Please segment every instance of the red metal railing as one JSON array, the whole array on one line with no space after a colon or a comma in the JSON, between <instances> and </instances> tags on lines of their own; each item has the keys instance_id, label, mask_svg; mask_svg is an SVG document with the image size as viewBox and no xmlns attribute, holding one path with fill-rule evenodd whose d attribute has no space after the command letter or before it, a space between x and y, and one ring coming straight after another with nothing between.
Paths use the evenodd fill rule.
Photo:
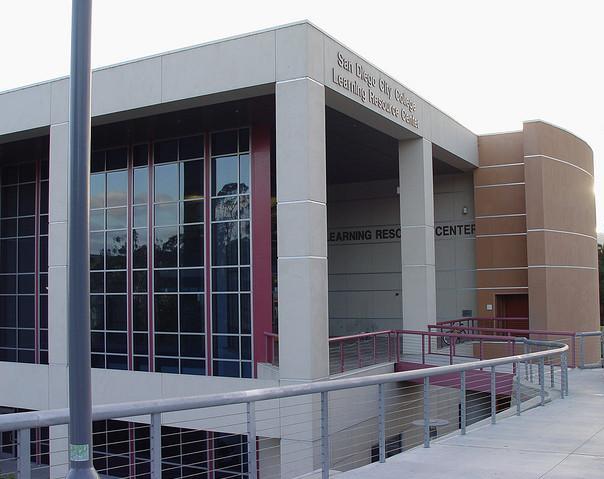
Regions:
<instances>
[{"instance_id":1,"label":"red metal railing","mask_svg":"<svg viewBox=\"0 0 604 479\"><path fill-rule=\"evenodd\" d=\"M385 330L373 332L329 338L330 374L340 373L368 366L393 362L397 363L404 362L422 364L441 365L445 363L438 357L448 357L448 364L454 364L456 359L485 359L485 343L494 343L503 344L507 355L514 355L518 338L507 335L481 334L470 334L458 332L402 330ZM271 364L278 365L278 334L266 332L266 358ZM465 342L473 347L471 352L460 350L459 345ZM473 348L477 344L477 353Z\"/></svg>"},{"instance_id":2,"label":"red metal railing","mask_svg":"<svg viewBox=\"0 0 604 479\"><path fill-rule=\"evenodd\" d=\"M564 342L569 345L569 367L576 367L576 332L572 331L559 331L528 329L499 327L492 326L496 324L505 324L506 321L512 322L526 321L526 318L462 318L457 320L440 321L433 325L428 325L428 330L441 332L456 333L464 337L471 334L488 335L494 335L510 337L524 337L528 339L545 340L555 340Z\"/></svg>"}]
</instances>

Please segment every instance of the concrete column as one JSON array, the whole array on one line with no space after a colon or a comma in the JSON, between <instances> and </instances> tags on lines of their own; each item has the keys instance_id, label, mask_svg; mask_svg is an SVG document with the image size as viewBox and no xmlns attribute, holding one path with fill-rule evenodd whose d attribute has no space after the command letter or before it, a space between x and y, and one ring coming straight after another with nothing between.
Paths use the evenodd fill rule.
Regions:
<instances>
[{"instance_id":1,"label":"concrete column","mask_svg":"<svg viewBox=\"0 0 604 479\"><path fill-rule=\"evenodd\" d=\"M433 323L436 319L435 253L434 240L434 211L432 157L432 143L422 138L412 140L400 141L399 146L399 168L401 235L402 281L402 300L403 324L405 329L425 330L427 325Z\"/></svg>"},{"instance_id":2,"label":"concrete column","mask_svg":"<svg viewBox=\"0 0 604 479\"><path fill-rule=\"evenodd\" d=\"M329 377L328 353L328 320L327 291L328 287L327 252L325 121L325 95L323 85L305 77L276 83L276 146L279 330L279 371L281 384L306 382ZM320 409L318 398L304 398L281 401L281 478L295 477L315 470L317 466L319 430L318 413Z\"/></svg>"},{"instance_id":3,"label":"concrete column","mask_svg":"<svg viewBox=\"0 0 604 479\"><path fill-rule=\"evenodd\" d=\"M68 207L68 187L69 129L67 122L50 126L49 195L49 288L48 292L49 360L49 408L63 408L68 406L68 391L67 321L67 229ZM50 428L49 434L50 448L50 477L65 477L68 469L67 442L68 426L56 426Z\"/></svg>"},{"instance_id":4,"label":"concrete column","mask_svg":"<svg viewBox=\"0 0 604 479\"><path fill-rule=\"evenodd\" d=\"M280 377L285 380L304 381L319 379L328 376L327 241L325 129L325 105L323 85L307 78L276 83L276 143L278 266L279 320L279 347Z\"/></svg>"}]
</instances>

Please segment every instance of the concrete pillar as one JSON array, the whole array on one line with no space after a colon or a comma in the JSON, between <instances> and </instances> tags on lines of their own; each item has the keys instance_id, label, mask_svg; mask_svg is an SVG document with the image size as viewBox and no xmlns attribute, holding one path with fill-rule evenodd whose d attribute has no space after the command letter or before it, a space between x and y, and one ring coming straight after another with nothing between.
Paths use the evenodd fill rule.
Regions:
<instances>
[{"instance_id":1,"label":"concrete pillar","mask_svg":"<svg viewBox=\"0 0 604 479\"><path fill-rule=\"evenodd\" d=\"M328 376L327 237L325 130L324 86L307 78L276 83L276 148L279 318L279 347L280 377L285 380L304 381L319 379Z\"/></svg>"},{"instance_id":2,"label":"concrete pillar","mask_svg":"<svg viewBox=\"0 0 604 479\"><path fill-rule=\"evenodd\" d=\"M67 312L67 241L68 191L69 127L67 122L50 126L49 195L49 241L48 296L49 306L48 310L49 342L49 408L63 408L68 406ZM65 477L68 467L67 442L68 426L56 426L50 428L49 434L50 450L50 477Z\"/></svg>"},{"instance_id":3,"label":"concrete pillar","mask_svg":"<svg viewBox=\"0 0 604 479\"><path fill-rule=\"evenodd\" d=\"M436 319L435 255L434 236L434 210L432 156L432 143L422 138L412 140L400 141L399 146L399 170L402 274L402 299L403 325L405 329L418 330L425 330L427 325L433 323ZM415 343L414 349L419 347L419 338Z\"/></svg>"},{"instance_id":4,"label":"concrete pillar","mask_svg":"<svg viewBox=\"0 0 604 479\"><path fill-rule=\"evenodd\" d=\"M279 372L282 385L328 378L329 372L328 356L327 257L326 171L325 136L325 95L324 86L306 77L276 83L276 146L279 328ZM295 477L313 470L317 467L318 414L321 405L317 400L305 397L281 401L282 438L281 443L281 477Z\"/></svg>"}]
</instances>

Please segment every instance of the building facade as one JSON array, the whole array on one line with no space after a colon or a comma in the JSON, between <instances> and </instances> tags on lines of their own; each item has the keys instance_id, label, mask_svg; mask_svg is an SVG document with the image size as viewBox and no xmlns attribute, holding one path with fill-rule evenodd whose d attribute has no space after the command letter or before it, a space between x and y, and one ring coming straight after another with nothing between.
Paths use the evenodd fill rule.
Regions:
<instances>
[{"instance_id":1,"label":"building facade","mask_svg":"<svg viewBox=\"0 0 604 479\"><path fill-rule=\"evenodd\" d=\"M598 327L598 292L592 150L580 138L542 121L526 122L520 132L478 136L311 24L302 22L96 70L93 74L90 197L91 334L94 400L95 404L250 389L329 378L328 337L388 329L423 330L437 320L471 316L522 316L532 329L592 330ZM67 346L68 78L0 93L0 378L0 404L8 410L57 408L67 406ZM245 475L242 447L237 428L216 427L198 431L166 431L221 445L239 459L211 458L226 473ZM291 436L283 423L270 435L281 455L264 459L289 478L306 469L285 470L286 458L303 445L316 442L316 432ZM56 427L49 431L48 460L60 473L66 428ZM112 464L114 476L133 472L116 451L96 451L97 464ZM203 475L206 467L182 462L165 469L181 468L174 475ZM144 449L145 437L132 432L130 454ZM121 426L107 423L97 427L97 434L118 434ZM271 365L273 338L278 334L278 365ZM186 454L183 437L170 446Z\"/></svg>"}]
</instances>

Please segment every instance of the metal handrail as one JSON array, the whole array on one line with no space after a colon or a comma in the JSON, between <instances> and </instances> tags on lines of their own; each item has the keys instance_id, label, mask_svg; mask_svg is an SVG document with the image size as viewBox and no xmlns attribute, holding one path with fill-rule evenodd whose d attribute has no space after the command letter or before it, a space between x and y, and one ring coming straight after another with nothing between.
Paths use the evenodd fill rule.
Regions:
<instances>
[{"instance_id":1,"label":"metal handrail","mask_svg":"<svg viewBox=\"0 0 604 479\"><path fill-rule=\"evenodd\" d=\"M577 332L575 336L579 339L579 368L604 367L604 335L602 331L594 331L590 332ZM600 337L600 362L587 365L585 363L585 337Z\"/></svg>"},{"instance_id":2,"label":"metal handrail","mask_svg":"<svg viewBox=\"0 0 604 479\"><path fill-rule=\"evenodd\" d=\"M487 360L361 377L346 378L294 385L180 398L161 399L94 406L92 415L93 421L149 416L150 434L149 456L151 479L162 479L162 413L200 409L220 406L237 405L245 406L247 430L247 458L248 478L254 479L258 478L256 407L256 402L320 394L321 403L320 416L321 474L322 479L329 479L330 469L329 392L348 390L378 385L378 438L380 463L386 459L386 430L385 385L406 381L423 380L423 437L424 447L430 447L430 378L458 373L460 377L461 434L465 434L467 414L466 399L466 373L470 371L490 369L490 404L491 422L495 423L497 418L496 383L496 366L511 365L515 383L516 415L521 413L519 364L524 361L526 369L530 367L532 379L532 362L538 360L540 393L540 404L545 406L545 382L544 370L545 358L559 355L561 376L560 393L561 398L568 394L568 345L554 341L544 341L515 338L525 344L525 349L532 345L551 349ZM31 479L30 453L31 429L69 424L69 409L56 409L0 415L0 432L17 430L17 479ZM554 384L552 362L551 366L552 388Z\"/></svg>"},{"instance_id":3,"label":"metal handrail","mask_svg":"<svg viewBox=\"0 0 604 479\"><path fill-rule=\"evenodd\" d=\"M161 413L239 404L307 395L356 388L414 380L478 369L489 368L564 354L569 348L567 344L551 341L526 340L520 337L520 342L533 345L557 348L547 350L505 357L430 368L352 378L344 378L303 384L189 397L151 400L101 405L93 407L93 421ZM69 419L68 408L18 413L0 415L0 432L23 429L53 426L67 424Z\"/></svg>"}]
</instances>

